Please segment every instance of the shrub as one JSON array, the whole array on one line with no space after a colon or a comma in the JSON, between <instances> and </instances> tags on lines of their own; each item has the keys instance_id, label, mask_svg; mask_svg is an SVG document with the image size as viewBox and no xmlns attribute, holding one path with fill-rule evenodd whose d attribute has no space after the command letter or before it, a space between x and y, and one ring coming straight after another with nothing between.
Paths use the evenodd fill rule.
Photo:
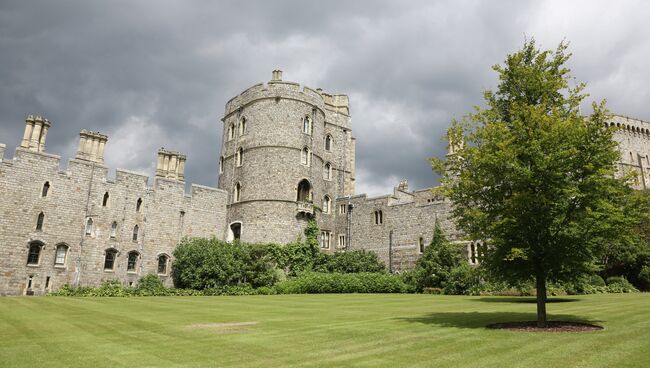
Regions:
<instances>
[{"instance_id":1,"label":"shrub","mask_svg":"<svg viewBox=\"0 0 650 368\"><path fill-rule=\"evenodd\" d=\"M444 293L451 295L464 295L468 293L472 287L479 285L479 279L475 271L467 263L463 263L451 269L446 279L442 282Z\"/></svg>"},{"instance_id":2,"label":"shrub","mask_svg":"<svg viewBox=\"0 0 650 368\"><path fill-rule=\"evenodd\" d=\"M331 255L322 254L326 257L322 258L322 264L316 266L318 271L338 273L385 272L385 267L384 263L380 261L376 253L371 251L363 250L350 250L352 251L341 252L337 252Z\"/></svg>"},{"instance_id":3,"label":"shrub","mask_svg":"<svg viewBox=\"0 0 650 368\"><path fill-rule=\"evenodd\" d=\"M445 288L451 276L452 270L461 265L466 263L462 255L460 246L450 243L446 238L440 227L436 225L432 242L424 251L423 255L419 258L413 270L403 278L413 287L420 292L425 288ZM448 286L451 292L459 284L455 286ZM463 271L457 271L455 277L460 277L458 273ZM461 282L457 278L453 283Z\"/></svg>"},{"instance_id":4,"label":"shrub","mask_svg":"<svg viewBox=\"0 0 650 368\"><path fill-rule=\"evenodd\" d=\"M647 291L650 290L650 267L648 266L643 266L641 270L638 275L638 279L641 287L642 288Z\"/></svg>"},{"instance_id":5,"label":"shrub","mask_svg":"<svg viewBox=\"0 0 650 368\"><path fill-rule=\"evenodd\" d=\"M146 296L149 295L159 295L165 292L165 288L162 282L158 276L153 274L149 274L144 276L139 280L137 285L134 291L138 295Z\"/></svg>"},{"instance_id":6,"label":"shrub","mask_svg":"<svg viewBox=\"0 0 650 368\"><path fill-rule=\"evenodd\" d=\"M276 285L276 291L281 294L329 293L402 293L411 291L409 286L405 284L399 276L385 273L329 273L307 272Z\"/></svg>"},{"instance_id":7,"label":"shrub","mask_svg":"<svg viewBox=\"0 0 650 368\"><path fill-rule=\"evenodd\" d=\"M214 239L193 238L195 239L184 239L174 251L174 260L172 266L172 275L176 287L197 289L199 290L227 285L235 285L245 282L246 274L246 265L249 255L249 249L237 242L230 243Z\"/></svg>"},{"instance_id":8,"label":"shrub","mask_svg":"<svg viewBox=\"0 0 650 368\"><path fill-rule=\"evenodd\" d=\"M627 281L624 277L620 276L611 276L606 279L606 284L608 285L620 283L624 283Z\"/></svg>"}]
</instances>

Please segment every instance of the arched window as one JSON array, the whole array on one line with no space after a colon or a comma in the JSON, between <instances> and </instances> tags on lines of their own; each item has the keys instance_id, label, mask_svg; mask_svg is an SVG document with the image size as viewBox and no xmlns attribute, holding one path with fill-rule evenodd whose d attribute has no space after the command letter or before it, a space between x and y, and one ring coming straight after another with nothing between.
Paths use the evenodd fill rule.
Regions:
<instances>
[{"instance_id":1,"label":"arched window","mask_svg":"<svg viewBox=\"0 0 650 368\"><path fill-rule=\"evenodd\" d=\"M301 164L304 165L309 166L310 164L311 158L310 151L308 147L304 147L301 152Z\"/></svg>"},{"instance_id":2,"label":"arched window","mask_svg":"<svg viewBox=\"0 0 650 368\"><path fill-rule=\"evenodd\" d=\"M65 265L68 248L68 246L64 244L60 244L56 246L55 261L55 266L63 266Z\"/></svg>"},{"instance_id":3,"label":"arched window","mask_svg":"<svg viewBox=\"0 0 650 368\"><path fill-rule=\"evenodd\" d=\"M166 275L167 273L167 265L169 258L166 254L162 254L158 256L157 269L157 273L162 275Z\"/></svg>"},{"instance_id":4,"label":"arched window","mask_svg":"<svg viewBox=\"0 0 650 368\"><path fill-rule=\"evenodd\" d=\"M133 229L133 233L132 238L133 241L137 241L138 240L139 230L139 226L137 225L135 225Z\"/></svg>"},{"instance_id":5,"label":"arched window","mask_svg":"<svg viewBox=\"0 0 650 368\"><path fill-rule=\"evenodd\" d=\"M325 163L323 171L323 178L326 180L331 180L332 178L332 165L328 162L326 163Z\"/></svg>"},{"instance_id":6,"label":"arched window","mask_svg":"<svg viewBox=\"0 0 650 368\"><path fill-rule=\"evenodd\" d=\"M143 202L141 198L138 198L137 202L136 203L136 212L140 212L141 210L142 202Z\"/></svg>"},{"instance_id":7,"label":"arched window","mask_svg":"<svg viewBox=\"0 0 650 368\"><path fill-rule=\"evenodd\" d=\"M111 224L110 237L110 238L114 238L116 237L117 227L117 222L115 221Z\"/></svg>"},{"instance_id":8,"label":"arched window","mask_svg":"<svg viewBox=\"0 0 650 368\"><path fill-rule=\"evenodd\" d=\"M27 263L29 265L38 265L39 263L40 257L40 253L43 246L43 244L39 242L32 242L29 246L28 256Z\"/></svg>"},{"instance_id":9,"label":"arched window","mask_svg":"<svg viewBox=\"0 0 650 368\"><path fill-rule=\"evenodd\" d=\"M136 251L132 251L128 253L127 266L127 271L130 272L135 272L139 256L139 253Z\"/></svg>"},{"instance_id":10,"label":"arched window","mask_svg":"<svg viewBox=\"0 0 650 368\"><path fill-rule=\"evenodd\" d=\"M115 262L117 254L117 251L114 249L108 249L105 251L105 255L104 270L111 271L114 269Z\"/></svg>"},{"instance_id":11,"label":"arched window","mask_svg":"<svg viewBox=\"0 0 650 368\"><path fill-rule=\"evenodd\" d=\"M629 153L630 157L630 162L634 163L632 162L634 162L633 156L633 153L631 152Z\"/></svg>"},{"instance_id":12,"label":"arched window","mask_svg":"<svg viewBox=\"0 0 650 368\"><path fill-rule=\"evenodd\" d=\"M86 221L85 231L85 235L88 236L89 236L92 234L93 230L93 222L92 218L88 218Z\"/></svg>"},{"instance_id":13,"label":"arched window","mask_svg":"<svg viewBox=\"0 0 650 368\"><path fill-rule=\"evenodd\" d=\"M236 166L242 166L243 160L243 149L241 146L237 151L235 156Z\"/></svg>"},{"instance_id":14,"label":"arched window","mask_svg":"<svg viewBox=\"0 0 650 368\"><path fill-rule=\"evenodd\" d=\"M107 192L106 191L103 197L102 203L102 207L107 207L108 205L109 197L109 193Z\"/></svg>"},{"instance_id":15,"label":"arched window","mask_svg":"<svg viewBox=\"0 0 650 368\"><path fill-rule=\"evenodd\" d=\"M36 229L36 231L42 231L44 222L44 213L42 212L40 212L37 218Z\"/></svg>"},{"instance_id":16,"label":"arched window","mask_svg":"<svg viewBox=\"0 0 650 368\"><path fill-rule=\"evenodd\" d=\"M50 188L50 184L49 181L47 182L45 182L42 188L42 197L46 197L48 194Z\"/></svg>"},{"instance_id":17,"label":"arched window","mask_svg":"<svg viewBox=\"0 0 650 368\"><path fill-rule=\"evenodd\" d=\"M246 126L247 121L245 117L242 117L241 122L240 120L239 130L239 134L240 136L245 134L246 132Z\"/></svg>"},{"instance_id":18,"label":"arched window","mask_svg":"<svg viewBox=\"0 0 650 368\"><path fill-rule=\"evenodd\" d=\"M222 155L219 160L219 173L223 173L224 171L224 158Z\"/></svg>"},{"instance_id":19,"label":"arched window","mask_svg":"<svg viewBox=\"0 0 650 368\"><path fill-rule=\"evenodd\" d=\"M419 239L419 253L424 253L425 246L424 244L424 240L421 236Z\"/></svg>"},{"instance_id":20,"label":"arched window","mask_svg":"<svg viewBox=\"0 0 650 368\"><path fill-rule=\"evenodd\" d=\"M234 139L235 135L235 128L234 124L231 123L229 126L227 133L227 137L228 141Z\"/></svg>"},{"instance_id":21,"label":"arched window","mask_svg":"<svg viewBox=\"0 0 650 368\"><path fill-rule=\"evenodd\" d=\"M327 151L331 151L332 141L332 136L328 134L325 138L325 150Z\"/></svg>"},{"instance_id":22,"label":"arched window","mask_svg":"<svg viewBox=\"0 0 650 368\"><path fill-rule=\"evenodd\" d=\"M383 213L381 210L377 210L375 211L374 212L374 217L375 223L376 225L380 225L383 224Z\"/></svg>"},{"instance_id":23,"label":"arched window","mask_svg":"<svg viewBox=\"0 0 650 368\"><path fill-rule=\"evenodd\" d=\"M303 119L303 133L311 135L312 133L312 121L310 117L309 116L305 116Z\"/></svg>"},{"instance_id":24,"label":"arched window","mask_svg":"<svg viewBox=\"0 0 650 368\"><path fill-rule=\"evenodd\" d=\"M235 222L230 225L229 229L230 229L228 236L228 240L231 241L236 241L241 239L242 227L242 223L240 222Z\"/></svg>"},{"instance_id":25,"label":"arched window","mask_svg":"<svg viewBox=\"0 0 650 368\"><path fill-rule=\"evenodd\" d=\"M322 212L326 214L328 214L330 213L331 205L331 200L329 196L327 195L325 195L323 199L323 207Z\"/></svg>"},{"instance_id":26,"label":"arched window","mask_svg":"<svg viewBox=\"0 0 650 368\"><path fill-rule=\"evenodd\" d=\"M311 202L312 200L311 185L308 180L304 179L299 182L297 190L297 201L300 202Z\"/></svg>"},{"instance_id":27,"label":"arched window","mask_svg":"<svg viewBox=\"0 0 650 368\"><path fill-rule=\"evenodd\" d=\"M236 184L234 188L233 195L233 202L239 202L241 199L241 185L238 181Z\"/></svg>"}]
</instances>

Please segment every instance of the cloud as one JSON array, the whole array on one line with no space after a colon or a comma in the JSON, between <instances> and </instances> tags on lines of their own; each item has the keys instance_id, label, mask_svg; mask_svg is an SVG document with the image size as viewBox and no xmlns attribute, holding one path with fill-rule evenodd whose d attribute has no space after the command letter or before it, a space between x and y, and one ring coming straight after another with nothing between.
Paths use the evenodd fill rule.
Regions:
<instances>
[{"instance_id":1,"label":"cloud","mask_svg":"<svg viewBox=\"0 0 650 368\"><path fill-rule=\"evenodd\" d=\"M271 69L282 68L286 79L334 93L349 93L354 133L357 139L357 191L377 195L388 194L401 178L408 178L412 189L436 185L427 157L445 155L444 133L451 119L463 116L482 101L482 91L494 87L497 81L491 67L522 46L525 37L535 37L543 48L553 48L563 39L570 41L574 56L569 63L577 80L589 82L590 101L606 98L612 111L649 120L648 93L650 44L645 39L650 32L650 6L640 0L621 3L602 1L458 1L372 1L338 1L316 2L280 1L219 2L185 1L94 2L2 1L0 9L0 141L8 146L7 158L21 139L26 114L45 114L54 124L48 136L48 151L69 157L75 153L78 132L83 128L108 134L107 165L153 174L153 161L160 145L187 154L187 181L216 186L224 104L232 97L253 84L269 80Z\"/></svg>"}]
</instances>

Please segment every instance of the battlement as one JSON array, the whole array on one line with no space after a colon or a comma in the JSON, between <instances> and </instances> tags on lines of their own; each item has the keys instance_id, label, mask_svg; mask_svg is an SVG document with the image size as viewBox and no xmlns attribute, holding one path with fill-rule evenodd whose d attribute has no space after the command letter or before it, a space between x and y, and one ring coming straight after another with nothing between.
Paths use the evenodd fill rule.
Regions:
<instances>
[{"instance_id":1,"label":"battlement","mask_svg":"<svg viewBox=\"0 0 650 368\"><path fill-rule=\"evenodd\" d=\"M611 120L608 125L611 127L620 127L624 132L634 134L642 134L650 136L650 122L625 116L619 115L613 115Z\"/></svg>"},{"instance_id":2,"label":"battlement","mask_svg":"<svg viewBox=\"0 0 650 368\"><path fill-rule=\"evenodd\" d=\"M298 83L282 80L282 70L274 70L272 74L272 79L265 84L261 83L256 84L248 88L238 95L230 99L226 104L224 119L242 107L256 100L262 99L285 98L300 100L312 104L315 108L319 109L325 114L325 109L338 113L349 115L349 99L347 95L336 95L325 93L320 88L314 89L306 86L302 86Z\"/></svg>"}]
</instances>

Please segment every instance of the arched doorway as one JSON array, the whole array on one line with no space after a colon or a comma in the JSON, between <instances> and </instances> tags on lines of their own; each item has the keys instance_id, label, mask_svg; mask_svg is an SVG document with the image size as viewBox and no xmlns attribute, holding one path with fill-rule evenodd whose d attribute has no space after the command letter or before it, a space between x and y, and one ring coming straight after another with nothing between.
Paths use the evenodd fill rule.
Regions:
<instances>
[{"instance_id":1,"label":"arched doorway","mask_svg":"<svg viewBox=\"0 0 650 368\"><path fill-rule=\"evenodd\" d=\"M241 240L242 224L241 222L234 222L232 223L231 223L228 229L227 239L226 240L231 242L237 240Z\"/></svg>"}]
</instances>

